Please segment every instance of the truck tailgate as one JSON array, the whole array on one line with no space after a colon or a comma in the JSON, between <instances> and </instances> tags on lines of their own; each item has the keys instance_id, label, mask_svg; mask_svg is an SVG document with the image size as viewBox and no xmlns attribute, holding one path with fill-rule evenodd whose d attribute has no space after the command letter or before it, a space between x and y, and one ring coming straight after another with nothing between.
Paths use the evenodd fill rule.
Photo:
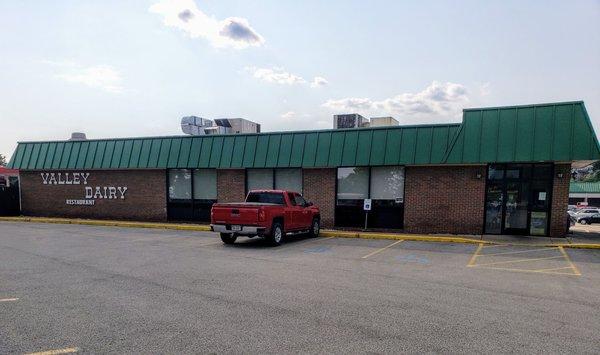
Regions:
<instances>
[{"instance_id":1,"label":"truck tailgate","mask_svg":"<svg viewBox=\"0 0 600 355\"><path fill-rule=\"evenodd\" d=\"M213 206L212 211L213 215L212 217L215 224L247 225L258 225L258 212L260 208L259 206L246 205L242 204L231 204L229 205Z\"/></svg>"}]
</instances>

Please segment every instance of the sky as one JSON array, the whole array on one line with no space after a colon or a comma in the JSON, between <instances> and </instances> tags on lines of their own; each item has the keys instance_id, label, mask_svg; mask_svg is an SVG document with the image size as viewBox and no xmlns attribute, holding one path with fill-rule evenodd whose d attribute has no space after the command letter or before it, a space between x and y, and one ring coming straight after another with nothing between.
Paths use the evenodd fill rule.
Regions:
<instances>
[{"instance_id":1,"label":"sky","mask_svg":"<svg viewBox=\"0 0 600 355\"><path fill-rule=\"evenodd\" d=\"M71 132L85 132L88 138L101 138L181 134L180 118L189 114L207 118L242 117L262 124L262 131L332 128L332 114L357 112L366 117L393 116L402 124L460 122L463 108L583 100L596 130L600 133L600 1L425 1L211 0L141 0L55 1L0 0L0 153L10 157L19 141L68 139Z\"/></svg>"}]
</instances>

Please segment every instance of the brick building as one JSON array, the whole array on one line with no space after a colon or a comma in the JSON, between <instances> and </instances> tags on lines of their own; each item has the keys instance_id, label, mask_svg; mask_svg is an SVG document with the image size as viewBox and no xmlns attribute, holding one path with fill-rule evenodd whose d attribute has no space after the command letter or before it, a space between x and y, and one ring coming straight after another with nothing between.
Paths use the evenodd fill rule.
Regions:
<instances>
[{"instance_id":1,"label":"brick building","mask_svg":"<svg viewBox=\"0 0 600 355\"><path fill-rule=\"evenodd\" d=\"M240 201L250 189L273 188L296 190L320 207L322 223L325 227L364 227L363 199L372 199L372 210L368 213L369 228L402 230L413 233L514 234L549 236L564 236L566 229L570 166L584 166L600 158L600 148L583 102L560 103L464 110L462 123L208 136L184 136L40 142L20 142L8 166L21 171L21 207L23 215L143 220L207 222L210 218L210 207L215 202Z\"/></svg>"}]
</instances>

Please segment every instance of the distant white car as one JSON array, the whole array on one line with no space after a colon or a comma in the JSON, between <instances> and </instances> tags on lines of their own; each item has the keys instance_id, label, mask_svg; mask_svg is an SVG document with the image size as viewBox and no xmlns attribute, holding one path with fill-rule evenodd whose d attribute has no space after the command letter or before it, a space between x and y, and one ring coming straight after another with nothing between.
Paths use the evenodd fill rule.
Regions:
<instances>
[{"instance_id":1,"label":"distant white car","mask_svg":"<svg viewBox=\"0 0 600 355\"><path fill-rule=\"evenodd\" d=\"M577 222L579 222L584 218L590 217L596 214L600 214L600 208L583 208L576 212L573 217L574 217Z\"/></svg>"}]
</instances>

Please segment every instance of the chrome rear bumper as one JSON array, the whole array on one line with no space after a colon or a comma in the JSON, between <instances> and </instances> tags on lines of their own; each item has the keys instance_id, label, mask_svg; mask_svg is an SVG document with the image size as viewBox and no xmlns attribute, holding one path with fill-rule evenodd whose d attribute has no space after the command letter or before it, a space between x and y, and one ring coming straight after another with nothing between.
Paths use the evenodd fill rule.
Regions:
<instances>
[{"instance_id":1,"label":"chrome rear bumper","mask_svg":"<svg viewBox=\"0 0 600 355\"><path fill-rule=\"evenodd\" d=\"M231 233L237 235L256 235L263 234L265 230L265 227L247 226L241 226L241 231L233 231L230 225L215 224L211 224L211 228L214 232L225 233Z\"/></svg>"}]
</instances>

